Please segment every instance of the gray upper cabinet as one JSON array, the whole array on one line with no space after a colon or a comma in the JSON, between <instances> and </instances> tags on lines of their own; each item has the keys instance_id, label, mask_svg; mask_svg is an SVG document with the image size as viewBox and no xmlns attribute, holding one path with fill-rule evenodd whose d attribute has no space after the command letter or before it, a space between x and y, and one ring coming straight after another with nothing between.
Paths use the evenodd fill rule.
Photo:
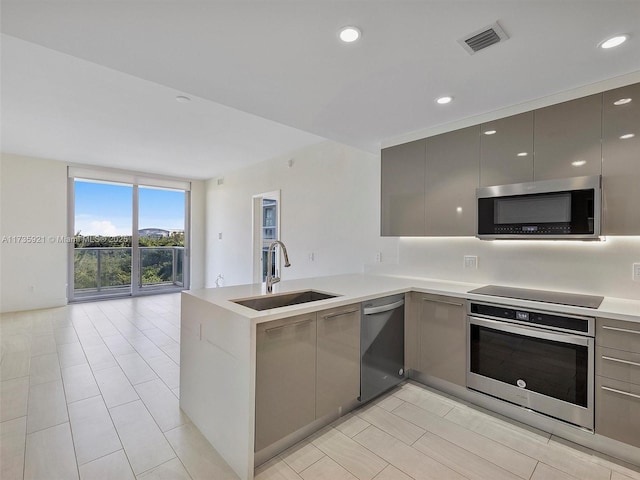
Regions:
<instances>
[{"instance_id":1,"label":"gray upper cabinet","mask_svg":"<svg viewBox=\"0 0 640 480\"><path fill-rule=\"evenodd\" d=\"M640 117L640 83L605 92L603 98L603 182L604 210L603 235L640 235L640 187Z\"/></svg>"},{"instance_id":2,"label":"gray upper cabinet","mask_svg":"<svg viewBox=\"0 0 640 480\"><path fill-rule=\"evenodd\" d=\"M640 127L640 83L505 118L388 148L382 150L381 215L381 232L383 236L475 236L475 189L479 186L486 186L583 176L603 175L603 219L602 234L607 235L640 235L640 209L634 207L640 203ZM631 99L626 102L617 102L622 99ZM496 131L487 136L486 131Z\"/></svg>"},{"instance_id":3,"label":"gray upper cabinet","mask_svg":"<svg viewBox=\"0 0 640 480\"><path fill-rule=\"evenodd\" d=\"M425 234L425 151L426 139L416 141L383 149L381 156L381 235L386 236L419 236Z\"/></svg>"},{"instance_id":4,"label":"gray upper cabinet","mask_svg":"<svg viewBox=\"0 0 640 480\"><path fill-rule=\"evenodd\" d=\"M524 113L485 123L481 125L480 140L481 147L480 160L480 186L489 186L528 182L533 181L533 172L534 158L533 143L534 111Z\"/></svg>"},{"instance_id":5,"label":"gray upper cabinet","mask_svg":"<svg viewBox=\"0 0 640 480\"><path fill-rule=\"evenodd\" d=\"M534 180L543 180L590 175L600 175L602 171L602 153L601 144L602 122L602 93L535 110L534 115Z\"/></svg>"},{"instance_id":6,"label":"gray upper cabinet","mask_svg":"<svg viewBox=\"0 0 640 480\"><path fill-rule=\"evenodd\" d=\"M425 191L426 213L426 236L475 236L476 201L475 191L479 184L479 139L480 125L466 128L427 138L426 153L426 186Z\"/></svg>"}]
</instances>

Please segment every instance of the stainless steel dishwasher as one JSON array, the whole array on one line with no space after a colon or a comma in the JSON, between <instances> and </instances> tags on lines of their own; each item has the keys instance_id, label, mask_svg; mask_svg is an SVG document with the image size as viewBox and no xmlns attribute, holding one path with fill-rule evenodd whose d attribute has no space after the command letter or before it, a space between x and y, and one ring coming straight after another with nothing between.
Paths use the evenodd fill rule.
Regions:
<instances>
[{"instance_id":1,"label":"stainless steel dishwasher","mask_svg":"<svg viewBox=\"0 0 640 480\"><path fill-rule=\"evenodd\" d=\"M374 398L393 387L405 379L404 362L404 294L400 294L367 301L362 304L361 329L361 376L360 401L364 403Z\"/></svg>"}]
</instances>

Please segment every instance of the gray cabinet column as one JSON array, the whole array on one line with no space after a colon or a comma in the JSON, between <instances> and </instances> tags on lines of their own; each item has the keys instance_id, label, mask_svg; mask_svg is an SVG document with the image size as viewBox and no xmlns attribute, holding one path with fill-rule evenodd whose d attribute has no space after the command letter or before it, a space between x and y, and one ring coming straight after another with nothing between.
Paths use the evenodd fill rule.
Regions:
<instances>
[{"instance_id":1,"label":"gray cabinet column","mask_svg":"<svg viewBox=\"0 0 640 480\"><path fill-rule=\"evenodd\" d=\"M602 231L604 235L640 235L640 165L640 84L636 84L605 92L603 99L603 197L604 218Z\"/></svg>"}]
</instances>

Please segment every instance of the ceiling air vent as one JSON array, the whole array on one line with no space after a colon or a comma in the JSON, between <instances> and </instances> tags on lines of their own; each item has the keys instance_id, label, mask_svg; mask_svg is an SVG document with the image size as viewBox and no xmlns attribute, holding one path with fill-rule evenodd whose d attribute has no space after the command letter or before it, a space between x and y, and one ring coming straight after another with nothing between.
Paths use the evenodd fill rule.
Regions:
<instances>
[{"instance_id":1,"label":"ceiling air vent","mask_svg":"<svg viewBox=\"0 0 640 480\"><path fill-rule=\"evenodd\" d=\"M508 39L509 38L497 22L494 24L481 29L467 36L459 41L459 42L468 53L472 55L477 52L490 46Z\"/></svg>"}]
</instances>

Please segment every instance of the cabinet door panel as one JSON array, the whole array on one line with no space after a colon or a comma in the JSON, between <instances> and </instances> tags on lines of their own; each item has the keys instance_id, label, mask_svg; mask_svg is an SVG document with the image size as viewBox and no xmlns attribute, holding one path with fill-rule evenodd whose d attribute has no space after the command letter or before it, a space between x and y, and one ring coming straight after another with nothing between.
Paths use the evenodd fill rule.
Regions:
<instances>
[{"instance_id":1,"label":"cabinet door panel","mask_svg":"<svg viewBox=\"0 0 640 480\"><path fill-rule=\"evenodd\" d=\"M426 197L426 234L430 236L475 236L476 201L475 192L479 184L479 125L427 138Z\"/></svg>"},{"instance_id":2,"label":"cabinet door panel","mask_svg":"<svg viewBox=\"0 0 640 480\"><path fill-rule=\"evenodd\" d=\"M405 313L405 369L419 370L420 345L419 326L419 322L422 306L422 299L423 295L416 292L410 292L406 294Z\"/></svg>"},{"instance_id":3,"label":"cabinet door panel","mask_svg":"<svg viewBox=\"0 0 640 480\"><path fill-rule=\"evenodd\" d=\"M640 400L640 386L597 376L596 377L595 408L595 432L601 435L635 446L640 447Z\"/></svg>"},{"instance_id":4,"label":"cabinet door panel","mask_svg":"<svg viewBox=\"0 0 640 480\"><path fill-rule=\"evenodd\" d=\"M255 450L258 451L315 420L316 393L315 388L316 360L316 313L257 325L256 335L256 401Z\"/></svg>"},{"instance_id":5,"label":"cabinet door panel","mask_svg":"<svg viewBox=\"0 0 640 480\"><path fill-rule=\"evenodd\" d=\"M422 373L436 377L462 386L466 386L466 320L463 300L455 298L425 295L422 299L422 307L420 321L420 354L419 369Z\"/></svg>"},{"instance_id":6,"label":"cabinet door panel","mask_svg":"<svg viewBox=\"0 0 640 480\"><path fill-rule=\"evenodd\" d=\"M640 83L606 92L603 98L603 197L604 202L603 235L640 235L640 187L640 117ZM614 104L621 99L631 99L629 103Z\"/></svg>"},{"instance_id":7,"label":"cabinet door panel","mask_svg":"<svg viewBox=\"0 0 640 480\"><path fill-rule=\"evenodd\" d=\"M601 144L602 122L602 94L598 94L539 109L534 111L534 180L541 180L601 174L602 168L602 153Z\"/></svg>"},{"instance_id":8,"label":"cabinet door panel","mask_svg":"<svg viewBox=\"0 0 640 480\"><path fill-rule=\"evenodd\" d=\"M415 236L424 235L425 231L425 149L426 141L425 139L383 149L381 155L381 235L386 236Z\"/></svg>"},{"instance_id":9,"label":"cabinet door panel","mask_svg":"<svg viewBox=\"0 0 640 480\"><path fill-rule=\"evenodd\" d=\"M524 113L482 124L480 135L481 148L480 167L480 186L486 186L501 185L514 183L533 182L533 164L534 160L533 143L533 111ZM484 133L494 131L494 134Z\"/></svg>"},{"instance_id":10,"label":"cabinet door panel","mask_svg":"<svg viewBox=\"0 0 640 480\"><path fill-rule=\"evenodd\" d=\"M316 418L320 418L357 399L360 392L360 304L318 312L317 329L317 339Z\"/></svg>"}]
</instances>

